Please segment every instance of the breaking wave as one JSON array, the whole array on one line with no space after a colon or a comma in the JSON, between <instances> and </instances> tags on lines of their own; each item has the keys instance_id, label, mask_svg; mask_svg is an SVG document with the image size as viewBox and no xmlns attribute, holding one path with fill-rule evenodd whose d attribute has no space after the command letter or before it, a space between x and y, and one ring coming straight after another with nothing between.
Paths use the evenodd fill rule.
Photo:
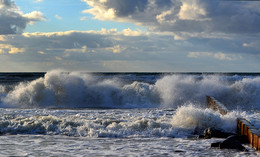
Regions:
<instances>
[{"instance_id":1,"label":"breaking wave","mask_svg":"<svg viewBox=\"0 0 260 157\"><path fill-rule=\"evenodd\" d=\"M198 106L204 106L206 103L205 95L213 96L225 105L230 109L249 109L260 108L260 76L241 76L235 75L231 76L225 75L203 75L181 74L175 74L162 76L158 76L153 83L149 77L142 79L136 79L128 80L116 76L112 77L99 76L85 73L75 72L65 73L58 70L46 72L45 76L30 82L24 82L14 86L0 85L0 91L1 107L36 108L176 108L189 103L198 104Z\"/></svg>"}]
</instances>

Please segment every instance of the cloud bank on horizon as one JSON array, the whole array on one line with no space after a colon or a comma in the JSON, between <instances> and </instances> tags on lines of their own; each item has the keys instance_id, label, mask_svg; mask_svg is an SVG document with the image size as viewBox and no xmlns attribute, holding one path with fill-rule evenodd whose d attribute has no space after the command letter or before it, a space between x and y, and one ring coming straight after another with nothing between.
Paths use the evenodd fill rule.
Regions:
<instances>
[{"instance_id":1,"label":"cloud bank on horizon","mask_svg":"<svg viewBox=\"0 0 260 157\"><path fill-rule=\"evenodd\" d=\"M63 68L67 70L92 71L208 71L232 71L259 72L260 68L260 40L259 36L260 30L260 2L239 2L219 0L214 1L204 0L85 0L80 0L86 4L86 9L81 11L78 17L78 21L85 21L87 25L91 22L86 16L90 16L105 26L100 30L71 30L56 32L46 32L42 31L42 27L36 26L37 22L42 21L41 23L50 22L50 18L47 13L36 10L25 14L13 0L0 0L0 71L45 71L56 68ZM117 23L126 27L120 30L116 28L112 29L108 29L105 21L112 21ZM53 13L57 23L52 24L60 24L66 20L66 17L60 12ZM145 29L131 29L127 27L128 22L144 28ZM31 27L39 27L38 32L26 32L28 25ZM34 5L45 3L45 1L35 1Z\"/></svg>"}]
</instances>

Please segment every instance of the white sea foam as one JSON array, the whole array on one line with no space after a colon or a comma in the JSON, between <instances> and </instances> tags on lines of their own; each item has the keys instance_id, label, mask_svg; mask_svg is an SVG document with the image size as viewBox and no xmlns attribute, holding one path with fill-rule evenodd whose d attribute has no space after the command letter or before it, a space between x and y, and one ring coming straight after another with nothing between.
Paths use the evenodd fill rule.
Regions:
<instances>
[{"instance_id":1,"label":"white sea foam","mask_svg":"<svg viewBox=\"0 0 260 157\"><path fill-rule=\"evenodd\" d=\"M235 132L237 127L236 123L237 119L238 116L236 112L231 112L226 115L222 115L218 112L216 112L210 109L204 109L196 107L193 105L189 105L187 106L183 106L177 109L176 114L174 115L172 119L172 123L173 127L176 127L188 129L192 131L193 132L202 133L205 129L209 127L218 129L223 130L229 132Z\"/></svg>"},{"instance_id":2,"label":"white sea foam","mask_svg":"<svg viewBox=\"0 0 260 157\"><path fill-rule=\"evenodd\" d=\"M174 136L174 129L170 123L171 115L163 115L159 116L160 112L155 110L147 113L147 110L138 111L136 110L92 110L72 111L62 110L64 111L42 110L37 110L37 112L34 110L18 110L14 109L9 111L5 109L4 114L1 115L0 120L0 134L36 134L59 135L75 136L94 137L166 137L170 137Z\"/></svg>"},{"instance_id":3,"label":"white sea foam","mask_svg":"<svg viewBox=\"0 0 260 157\"><path fill-rule=\"evenodd\" d=\"M224 139L208 139L196 140L188 138L190 135L201 134L200 130L209 127L214 127L221 130L234 132L236 123L235 120L237 116L241 116L253 119L258 119L258 114L249 114L245 112L240 113L234 111L225 116L223 116L208 109L199 108L194 105L180 106L176 111L157 109L138 109L92 110L88 109L82 110L66 110L34 109L0 109L0 128L1 138L2 155L7 156L26 156L30 155L37 156L62 156L67 155L71 156L76 155L82 156L91 154L94 156L103 156L108 155L116 156L120 154L132 156L136 156L140 155L147 156L164 156L168 154L175 156L212 156L216 155L225 156L255 156L260 155L248 145L245 146L250 152L241 152L234 150L223 150L210 148L210 144L214 142L219 142Z\"/></svg>"},{"instance_id":4,"label":"white sea foam","mask_svg":"<svg viewBox=\"0 0 260 157\"><path fill-rule=\"evenodd\" d=\"M82 110L80 111L76 110L72 111L68 110L30 110L10 109L12 110L2 109L2 113L0 116L0 134L36 134L59 135L75 136L94 137L186 137L190 135L203 133L203 130L209 127L213 127L219 129L230 132L235 132L236 128L236 118L238 113L232 112L230 114L223 116L215 112L208 109L204 109L189 105L178 108L176 112L172 111L154 109L152 110L145 109L139 110Z\"/></svg>"}]
</instances>

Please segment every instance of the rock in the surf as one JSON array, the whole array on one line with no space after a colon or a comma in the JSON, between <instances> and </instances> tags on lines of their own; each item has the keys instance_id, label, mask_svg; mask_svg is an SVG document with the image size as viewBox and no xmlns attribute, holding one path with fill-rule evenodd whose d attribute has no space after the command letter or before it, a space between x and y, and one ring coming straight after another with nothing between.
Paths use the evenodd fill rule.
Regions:
<instances>
[{"instance_id":1,"label":"rock in the surf","mask_svg":"<svg viewBox=\"0 0 260 157\"><path fill-rule=\"evenodd\" d=\"M244 143L248 143L248 141L246 137L246 136L237 135L234 135L230 136L225 140L222 142L213 143L212 142L211 147L217 147L221 149L236 149L242 151L247 151L247 149L241 144Z\"/></svg>"},{"instance_id":2,"label":"rock in the surf","mask_svg":"<svg viewBox=\"0 0 260 157\"><path fill-rule=\"evenodd\" d=\"M204 137L205 139L209 139L213 137L218 138L226 138L232 135L235 135L232 133L224 132L220 130L212 128L208 128L204 130Z\"/></svg>"}]
</instances>

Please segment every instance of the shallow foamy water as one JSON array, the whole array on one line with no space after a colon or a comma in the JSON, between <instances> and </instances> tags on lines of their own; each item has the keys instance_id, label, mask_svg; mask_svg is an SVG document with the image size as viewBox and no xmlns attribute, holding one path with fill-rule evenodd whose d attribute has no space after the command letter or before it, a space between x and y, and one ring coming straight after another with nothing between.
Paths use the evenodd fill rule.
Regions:
<instances>
[{"instance_id":1,"label":"shallow foamy water","mask_svg":"<svg viewBox=\"0 0 260 157\"><path fill-rule=\"evenodd\" d=\"M225 140L223 139L202 139L198 140L194 137L194 133L211 126L219 127L223 130L236 131L234 126L229 125L235 121L234 113L230 113L230 115L224 116L207 109L202 109L189 105L173 110L151 109L128 109L106 110L61 110L39 109L1 109L1 125L0 148L1 156L256 156L260 154L253 149L248 145L244 145L250 152L241 152L234 150L222 150L209 147L211 143ZM215 125L218 123L222 125Z\"/></svg>"},{"instance_id":2,"label":"shallow foamy water","mask_svg":"<svg viewBox=\"0 0 260 157\"><path fill-rule=\"evenodd\" d=\"M57 136L35 135L9 135L7 136L1 136L0 141L1 149L0 147L1 154L0 156L256 156L260 155L259 153L255 151L250 147L246 146L249 152L241 152L234 150L224 150L214 149L210 148L210 143L219 141L222 139L196 140L177 138L91 138L79 137Z\"/></svg>"}]
</instances>

